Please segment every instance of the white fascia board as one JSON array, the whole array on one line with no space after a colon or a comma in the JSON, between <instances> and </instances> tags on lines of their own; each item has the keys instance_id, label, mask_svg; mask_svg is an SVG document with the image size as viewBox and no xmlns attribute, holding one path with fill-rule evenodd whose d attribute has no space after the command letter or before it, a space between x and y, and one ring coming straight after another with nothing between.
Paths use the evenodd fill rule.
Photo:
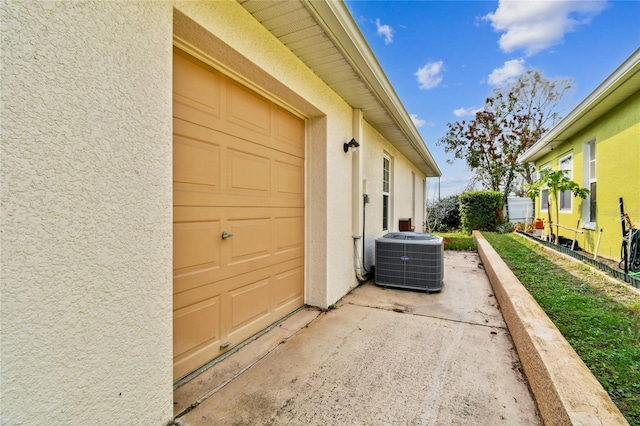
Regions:
<instances>
[{"instance_id":1,"label":"white fascia board","mask_svg":"<svg viewBox=\"0 0 640 426\"><path fill-rule=\"evenodd\" d=\"M389 113L407 140L418 154L425 162L439 177L442 173L429 151L394 89L347 8L343 1L321 0L304 0L308 8L323 26L325 31L340 49L374 95ZM357 104L352 106L358 108Z\"/></svg>"}]
</instances>

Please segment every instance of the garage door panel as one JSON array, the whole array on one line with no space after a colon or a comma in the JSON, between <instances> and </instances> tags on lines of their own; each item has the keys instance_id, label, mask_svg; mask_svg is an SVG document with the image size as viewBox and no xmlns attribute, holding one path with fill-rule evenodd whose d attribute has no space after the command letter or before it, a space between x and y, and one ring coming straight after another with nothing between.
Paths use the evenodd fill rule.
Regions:
<instances>
[{"instance_id":1,"label":"garage door panel","mask_svg":"<svg viewBox=\"0 0 640 426\"><path fill-rule=\"evenodd\" d=\"M179 359L188 357L193 354L220 341L221 332L220 325L220 318L221 312L220 301L220 297L213 297L174 311L174 358Z\"/></svg>"},{"instance_id":2,"label":"garage door panel","mask_svg":"<svg viewBox=\"0 0 640 426\"><path fill-rule=\"evenodd\" d=\"M293 164L289 162L275 161L276 180L275 178L276 185L274 192L274 196L287 198L302 199L304 192L304 168L303 164Z\"/></svg>"},{"instance_id":3,"label":"garage door panel","mask_svg":"<svg viewBox=\"0 0 640 426\"><path fill-rule=\"evenodd\" d=\"M302 256L304 247L304 219L302 215L298 216L286 217L279 217L275 218L276 237L275 242L275 254L283 254L286 252L297 252L297 256Z\"/></svg>"},{"instance_id":4,"label":"garage door panel","mask_svg":"<svg viewBox=\"0 0 640 426\"><path fill-rule=\"evenodd\" d=\"M184 273L188 270L210 268L218 268L221 264L220 242L218 240L221 233L221 226L220 221L206 221L208 222L184 223L177 223L174 225L174 271L177 273Z\"/></svg>"},{"instance_id":5,"label":"garage door panel","mask_svg":"<svg viewBox=\"0 0 640 426\"><path fill-rule=\"evenodd\" d=\"M228 296L229 298L230 332L230 336L252 323L269 316L271 303L270 298L270 279L268 278L257 282L249 284L229 292Z\"/></svg>"},{"instance_id":6,"label":"garage door panel","mask_svg":"<svg viewBox=\"0 0 640 426\"><path fill-rule=\"evenodd\" d=\"M298 305L302 303L303 299L303 286L299 285L304 281L304 271L302 267L298 267L278 274L274 278L273 295L274 293L274 305L276 310L286 307L292 303Z\"/></svg>"},{"instance_id":7,"label":"garage door panel","mask_svg":"<svg viewBox=\"0 0 640 426\"><path fill-rule=\"evenodd\" d=\"M179 119L173 119L174 134L174 146L173 150L174 162L173 168L174 178L174 205L203 205L215 198L220 198L222 187L222 178L225 168L222 158L224 150L217 132L207 128ZM217 197L212 197L213 193Z\"/></svg>"},{"instance_id":8,"label":"garage door panel","mask_svg":"<svg viewBox=\"0 0 640 426\"><path fill-rule=\"evenodd\" d=\"M272 221L270 217L266 217L258 219L229 220L228 223L234 237L227 242L230 246L230 257L227 264L230 266L262 259L272 255L271 244L271 235Z\"/></svg>"},{"instance_id":9,"label":"garage door panel","mask_svg":"<svg viewBox=\"0 0 640 426\"><path fill-rule=\"evenodd\" d=\"M270 196L271 178L271 159L267 156L262 156L232 149L227 149L227 194L232 195L258 195L264 197Z\"/></svg>"},{"instance_id":10,"label":"garage door panel","mask_svg":"<svg viewBox=\"0 0 640 426\"><path fill-rule=\"evenodd\" d=\"M174 58L173 81L174 115L178 117L188 117L193 122L197 122L205 125L213 120L220 119L223 90L223 75L212 69L178 54Z\"/></svg>"},{"instance_id":11,"label":"garage door panel","mask_svg":"<svg viewBox=\"0 0 640 426\"><path fill-rule=\"evenodd\" d=\"M218 297L228 289L224 287L224 284L219 281L208 281L202 280L199 286L190 288L178 289L179 288L174 289L173 302L174 310L178 310L198 303L203 300L211 299L215 297Z\"/></svg>"},{"instance_id":12,"label":"garage door panel","mask_svg":"<svg viewBox=\"0 0 640 426\"><path fill-rule=\"evenodd\" d=\"M222 229L226 226L226 221L223 220L230 217L237 219L238 218L246 218L247 214L238 213L236 207L214 206L174 206L174 223L200 222L211 221L218 221L225 223L220 225ZM254 215L261 217L268 215L268 209L265 208L261 209L256 209Z\"/></svg>"},{"instance_id":13,"label":"garage door panel","mask_svg":"<svg viewBox=\"0 0 640 426\"><path fill-rule=\"evenodd\" d=\"M278 149L300 158L304 158L305 123L297 117L290 113L274 105L275 131L276 145L274 146Z\"/></svg>"},{"instance_id":14,"label":"garage door panel","mask_svg":"<svg viewBox=\"0 0 640 426\"><path fill-rule=\"evenodd\" d=\"M268 137L271 133L271 103L263 97L242 86L230 79L227 79L227 120L231 123L235 124L249 131L248 134L251 139L255 138L255 132ZM234 129L234 135L243 129Z\"/></svg>"},{"instance_id":15,"label":"garage door panel","mask_svg":"<svg viewBox=\"0 0 640 426\"><path fill-rule=\"evenodd\" d=\"M220 186L220 180L219 167L211 167L220 164L220 146L210 142L197 140L186 137L176 136L174 140L173 159L174 157L174 182L183 186L190 185L200 190L205 190L215 192L219 192Z\"/></svg>"}]
</instances>

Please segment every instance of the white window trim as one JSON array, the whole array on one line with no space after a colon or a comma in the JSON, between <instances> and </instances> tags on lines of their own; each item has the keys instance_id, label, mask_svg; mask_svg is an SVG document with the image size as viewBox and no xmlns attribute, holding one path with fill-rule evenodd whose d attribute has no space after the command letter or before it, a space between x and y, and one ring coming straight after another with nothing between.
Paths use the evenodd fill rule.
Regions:
<instances>
[{"instance_id":1,"label":"white window trim","mask_svg":"<svg viewBox=\"0 0 640 426\"><path fill-rule=\"evenodd\" d=\"M573 153L569 153L571 154L566 155L558 160L558 170L567 170L570 172L566 175L569 179L573 179ZM562 208L560 205L560 201L561 193L556 194L559 199L554 201L558 204L558 209L559 213L567 214L571 214L573 211L573 195L572 193L569 199L570 201L570 208ZM571 169L562 169L562 163L567 160L571 160Z\"/></svg>"},{"instance_id":2,"label":"white window trim","mask_svg":"<svg viewBox=\"0 0 640 426\"><path fill-rule=\"evenodd\" d=\"M593 182L597 182L597 158L592 158L592 148L595 152L596 142L595 138L583 143L583 186L590 189ZM590 221L591 194L588 194L586 199L583 201L582 222L581 228L585 229L592 230L597 230L597 223ZM596 170L595 177L592 176L591 171L591 164L592 160L595 164Z\"/></svg>"},{"instance_id":3,"label":"white window trim","mask_svg":"<svg viewBox=\"0 0 640 426\"><path fill-rule=\"evenodd\" d=\"M383 214L383 222L382 227L383 231L391 231L391 209L391 200L392 178L392 162L390 157L386 153L383 157L383 180L382 185L383 207L384 210L384 199L386 196L387 200L386 223L384 221L384 211ZM388 191L384 191L384 175L385 171L384 166L384 160L386 160L388 164Z\"/></svg>"}]
</instances>

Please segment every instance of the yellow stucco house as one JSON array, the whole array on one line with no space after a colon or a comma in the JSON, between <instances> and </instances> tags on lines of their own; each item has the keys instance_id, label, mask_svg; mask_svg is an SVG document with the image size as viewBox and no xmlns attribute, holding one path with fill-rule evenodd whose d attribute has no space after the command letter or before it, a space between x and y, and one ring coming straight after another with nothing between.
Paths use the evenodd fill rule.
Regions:
<instances>
[{"instance_id":1,"label":"yellow stucco house","mask_svg":"<svg viewBox=\"0 0 640 426\"><path fill-rule=\"evenodd\" d=\"M519 158L519 162L534 162L538 171L546 168L567 170L567 174L579 185L591 191L586 200L574 197L568 192L559 196L559 224L583 232L577 234L577 242L582 249L594 254L602 230L601 240L596 255L619 261L621 257L622 233L620 199L623 198L624 208L635 228L640 228L640 49L638 49L586 98L562 120ZM543 190L535 203L536 218L547 218L547 191ZM573 230L560 228L559 235L572 240L576 234ZM552 207L552 220L556 222L555 207Z\"/></svg>"},{"instance_id":2,"label":"yellow stucco house","mask_svg":"<svg viewBox=\"0 0 640 426\"><path fill-rule=\"evenodd\" d=\"M410 218L419 231L425 222L426 178L442 174L343 2L333 0L158 1L111 2L3 2L0 16L2 32L1 229L0 424L108 424L165 425L173 416L173 383L301 306L329 307L352 289L374 260L374 239L399 228L400 218Z\"/></svg>"}]
</instances>

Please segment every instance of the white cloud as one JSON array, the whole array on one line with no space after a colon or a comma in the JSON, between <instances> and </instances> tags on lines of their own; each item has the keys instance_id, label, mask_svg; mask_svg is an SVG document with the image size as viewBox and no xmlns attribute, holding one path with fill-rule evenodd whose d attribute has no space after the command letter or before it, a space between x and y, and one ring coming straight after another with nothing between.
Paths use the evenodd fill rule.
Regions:
<instances>
[{"instance_id":1,"label":"white cloud","mask_svg":"<svg viewBox=\"0 0 640 426\"><path fill-rule=\"evenodd\" d=\"M433 127L436 125L432 122L427 122L426 120L418 118L417 114L410 114L410 117L417 128L425 127Z\"/></svg>"},{"instance_id":2,"label":"white cloud","mask_svg":"<svg viewBox=\"0 0 640 426\"><path fill-rule=\"evenodd\" d=\"M418 118L417 114L410 114L410 116L415 126L419 128L424 126L426 123L426 121Z\"/></svg>"},{"instance_id":3,"label":"white cloud","mask_svg":"<svg viewBox=\"0 0 640 426\"><path fill-rule=\"evenodd\" d=\"M466 108L462 107L453 111L454 115L458 117L471 116L475 116L476 113L482 110L481 108L477 108L473 107L471 108Z\"/></svg>"},{"instance_id":4,"label":"white cloud","mask_svg":"<svg viewBox=\"0 0 640 426\"><path fill-rule=\"evenodd\" d=\"M393 29L388 25L383 25L381 24L379 19L376 19L377 33L379 35L384 36L385 42L385 44L389 44L392 43L393 39Z\"/></svg>"},{"instance_id":5,"label":"white cloud","mask_svg":"<svg viewBox=\"0 0 640 426\"><path fill-rule=\"evenodd\" d=\"M420 89L428 90L437 86L441 82L443 78L440 74L443 69L443 61L438 61L436 62L428 62L425 66L421 68L414 74L417 78L420 85Z\"/></svg>"},{"instance_id":6,"label":"white cloud","mask_svg":"<svg viewBox=\"0 0 640 426\"><path fill-rule=\"evenodd\" d=\"M606 0L584 1L564 1L560 0L538 1L524 1L500 0L497 10L484 16L484 19L490 21L495 30L502 33L499 42L500 48L507 53L522 49L529 57L547 48L562 42L565 34L576 30L578 26L588 24L592 18L601 12L606 6Z\"/></svg>"},{"instance_id":7,"label":"white cloud","mask_svg":"<svg viewBox=\"0 0 640 426\"><path fill-rule=\"evenodd\" d=\"M506 61L502 68L494 69L492 73L488 76L488 83L491 85L499 85L504 82L515 79L523 73L525 69L523 59L516 59L514 60Z\"/></svg>"}]
</instances>

